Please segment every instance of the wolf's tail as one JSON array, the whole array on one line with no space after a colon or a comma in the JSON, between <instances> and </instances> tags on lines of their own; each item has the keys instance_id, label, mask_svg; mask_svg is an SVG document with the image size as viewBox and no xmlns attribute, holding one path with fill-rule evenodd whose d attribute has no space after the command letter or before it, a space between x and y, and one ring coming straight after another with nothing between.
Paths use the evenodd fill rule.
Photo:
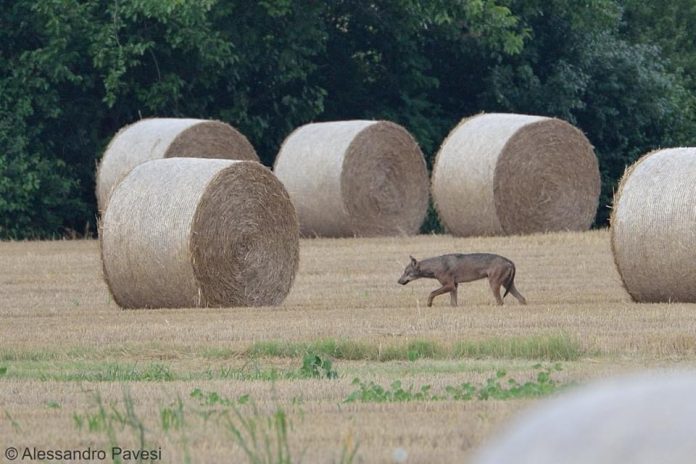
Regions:
<instances>
[{"instance_id":1,"label":"wolf's tail","mask_svg":"<svg viewBox=\"0 0 696 464\"><path fill-rule=\"evenodd\" d=\"M508 273L507 277L503 283L503 287L504 286L506 290L503 296L504 299L507 294L508 294L511 287L513 287L515 274L516 272L514 264L510 263L512 264L511 270Z\"/></svg>"}]
</instances>

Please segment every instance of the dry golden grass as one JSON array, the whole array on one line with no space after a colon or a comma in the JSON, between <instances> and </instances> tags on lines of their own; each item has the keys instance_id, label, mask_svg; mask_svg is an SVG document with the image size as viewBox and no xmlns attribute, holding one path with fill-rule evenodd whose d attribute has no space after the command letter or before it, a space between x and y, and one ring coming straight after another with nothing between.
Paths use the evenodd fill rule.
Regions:
<instances>
[{"instance_id":1,"label":"dry golden grass","mask_svg":"<svg viewBox=\"0 0 696 464\"><path fill-rule=\"evenodd\" d=\"M456 238L449 236L420 236L407 238L302 240L300 270L294 287L283 306L272 308L190 309L122 311L111 301L103 280L96 241L0 242L0 367L8 370L0 379L0 445L53 447L107 446L107 434L76 428L74 415L94 414L96 393L122 407L124 390L132 396L137 413L148 429L148 443L162 448L164 462L185 462L187 449L192 462L217 462L243 456L230 434L202 419L194 410L201 407L189 395L196 388L233 398L249 393L264 415L279 406L287 411L293 426L289 441L296 456L304 451L304 462L337 462L345 441L360 444L356 462L391 462L392 451L399 446L409 451L409 462L460 462L504 421L534 400L478 401L434 401L399 403L344 403L354 376L386 385L399 378L407 386L432 385L433 390L465 382L480 384L502 367L520 381L535 374L535 359L422 359L415 361L334 360L339 380L302 379L253 380L253 372L288 372L298 368L302 359L251 359L248 350L255 342L311 342L327 338L350 341L386 349L422 339L448 348L459 342L560 335L578 343L581 359L562 363L564 369L554 377L565 384L647 367L672 368L694 367L696 359L696 310L689 304L635 304L627 297L613 264L607 230L504 238ZM521 307L509 296L504 307L497 307L485 281L459 286L459 308L450 308L447 295L437 298L433 308L424 307L428 293L437 286L434 280L421 280L404 287L396 283L411 254L419 258L454 252L490 251L511 258L517 265L517 286L530 303ZM154 366L168 374L159 381L115 380L95 381L94 372L106 372L114 366L140 372ZM161 430L160 413L180 396L189 412L186 432ZM118 444L133 443L134 437L127 428L118 432ZM249 373L249 379L224 376L228 371Z\"/></svg>"}]
</instances>

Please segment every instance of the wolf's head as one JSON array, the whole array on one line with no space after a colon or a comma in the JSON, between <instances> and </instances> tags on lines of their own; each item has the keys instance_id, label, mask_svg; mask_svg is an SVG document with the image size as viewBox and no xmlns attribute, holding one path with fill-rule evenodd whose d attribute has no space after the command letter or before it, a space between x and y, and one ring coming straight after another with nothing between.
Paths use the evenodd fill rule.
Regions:
<instances>
[{"instance_id":1,"label":"wolf's head","mask_svg":"<svg viewBox=\"0 0 696 464\"><path fill-rule=\"evenodd\" d=\"M398 283L404 285L408 283L421 277L418 261L414 257L410 256L410 263L406 267L402 275L398 281Z\"/></svg>"}]
</instances>

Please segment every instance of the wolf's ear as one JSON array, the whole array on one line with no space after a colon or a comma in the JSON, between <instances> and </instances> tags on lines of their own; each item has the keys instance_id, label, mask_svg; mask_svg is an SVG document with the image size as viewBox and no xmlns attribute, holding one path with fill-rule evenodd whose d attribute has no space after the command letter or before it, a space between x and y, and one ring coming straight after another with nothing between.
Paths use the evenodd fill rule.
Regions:
<instances>
[{"instance_id":1,"label":"wolf's ear","mask_svg":"<svg viewBox=\"0 0 696 464\"><path fill-rule=\"evenodd\" d=\"M417 261L414 257L409 255L409 256L411 260L411 264L415 266L416 264L417 266Z\"/></svg>"}]
</instances>

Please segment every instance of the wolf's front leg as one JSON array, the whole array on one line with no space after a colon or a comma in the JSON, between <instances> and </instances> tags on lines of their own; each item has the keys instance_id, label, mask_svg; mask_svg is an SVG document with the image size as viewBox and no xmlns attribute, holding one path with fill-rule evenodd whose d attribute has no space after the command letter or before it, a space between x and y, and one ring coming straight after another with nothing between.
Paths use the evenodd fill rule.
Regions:
<instances>
[{"instance_id":1,"label":"wolf's front leg","mask_svg":"<svg viewBox=\"0 0 696 464\"><path fill-rule=\"evenodd\" d=\"M434 298L435 297L451 291L454 290L454 284L448 284L444 285L440 288L433 291L429 296L427 306L430 307L432 306L432 302Z\"/></svg>"}]
</instances>

